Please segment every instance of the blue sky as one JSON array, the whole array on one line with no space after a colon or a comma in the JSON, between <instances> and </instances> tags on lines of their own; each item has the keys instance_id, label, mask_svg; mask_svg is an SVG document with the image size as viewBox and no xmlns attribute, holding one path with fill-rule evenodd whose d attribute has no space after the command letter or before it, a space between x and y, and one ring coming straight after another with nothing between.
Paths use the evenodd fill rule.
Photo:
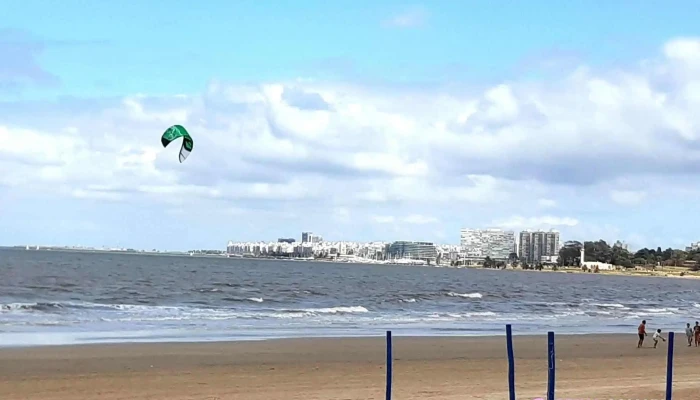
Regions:
<instances>
[{"instance_id":1,"label":"blue sky","mask_svg":"<svg viewBox=\"0 0 700 400\"><path fill-rule=\"evenodd\" d=\"M393 1L211 1L201 8L184 1L94 2L66 1L51 3L28 0L4 5L0 20L0 55L0 93L0 140L13 146L0 149L1 244L25 243L107 245L172 248L222 247L226 240L272 240L312 229L330 239L367 240L423 239L456 244L459 227L556 228L566 240L623 239L635 246L682 246L700 237L692 222L697 210L698 128L696 85L700 84L699 12L693 2L571 1L435 1L420 3ZM185 123L195 135L195 151L183 165L177 164L175 150L158 148L157 136L171 123Z\"/></svg>"},{"instance_id":2,"label":"blue sky","mask_svg":"<svg viewBox=\"0 0 700 400\"><path fill-rule=\"evenodd\" d=\"M207 7L193 7L186 1L151 1L124 3L71 1L52 3L41 1L15 2L4 8L0 26L27 32L41 41L64 42L48 46L40 58L41 66L61 78L62 86L35 95L63 95L92 96L108 94L125 95L142 92L172 94L201 90L204 83L213 78L243 82L256 82L309 76L326 77L362 76L367 79L438 82L449 68L463 70L461 79L496 79L513 74L524 60L543 52L570 52L586 58L587 63L602 64L636 61L637 56L651 52L671 36L692 34L697 26L691 2L576 1L563 3L550 1L433 1L423 5L392 1L314 1L284 2L252 1L210 1ZM414 24L416 29L390 29L391 20L403 15L409 28Z\"/></svg>"}]
</instances>

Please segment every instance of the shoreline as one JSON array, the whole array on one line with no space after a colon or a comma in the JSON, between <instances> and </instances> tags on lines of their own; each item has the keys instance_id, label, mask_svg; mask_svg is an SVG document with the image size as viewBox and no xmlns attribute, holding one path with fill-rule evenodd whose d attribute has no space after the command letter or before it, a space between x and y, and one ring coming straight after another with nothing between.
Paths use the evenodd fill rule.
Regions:
<instances>
[{"instance_id":1,"label":"shoreline","mask_svg":"<svg viewBox=\"0 0 700 400\"><path fill-rule=\"evenodd\" d=\"M166 340L154 342L91 342L66 344L29 345L0 347L0 353L13 349L29 349L36 350L45 349L103 347L136 346L204 346L248 344L264 342L308 342L355 341L384 340L386 336L386 330L374 335L358 336L341 335L332 336L269 337L234 339L208 340L204 341L190 340ZM502 334L462 335L458 334L433 336L429 335L401 335L392 330L392 338L395 342L399 340L426 341L435 340L440 341L499 340L506 341L505 326ZM629 333L588 332L578 333L555 333L557 338L561 338L565 340L585 338L602 337L620 339L624 338L636 340L636 330ZM513 338L530 338L546 337L548 333L517 333L517 327L513 327ZM673 331L677 339L682 335L685 341L684 331ZM663 330L663 335L667 336L670 331ZM651 342L651 334L647 340Z\"/></svg>"},{"instance_id":2,"label":"shoreline","mask_svg":"<svg viewBox=\"0 0 700 400\"><path fill-rule=\"evenodd\" d=\"M0 349L0 398L6 400L145 399L153 400L216 399L276 400L281 399L329 400L352 399L383 399L386 375L384 337L367 338L320 338L210 343L98 344L10 349ZM404 400L465 399L501 400L507 397L507 365L505 335L486 337L460 337L442 338L395 336L393 344L394 363L393 376L394 396ZM636 333L624 335L557 335L557 398L664 398L667 343L661 342L658 349L652 349L650 336L643 349L636 349ZM546 391L547 367L547 335L513 335L517 397L524 399L543 397ZM687 347L684 336L677 335L674 369L674 395L680 399L699 397L700 389L695 366L700 353L700 348Z\"/></svg>"},{"instance_id":3,"label":"shoreline","mask_svg":"<svg viewBox=\"0 0 700 400\"><path fill-rule=\"evenodd\" d=\"M104 336L104 332L94 332L82 331L74 335L64 332L0 332L0 351L10 349L53 348L83 346L155 345L168 344L178 345L185 344L217 344L321 340L364 340L384 337L387 329L366 329L361 332L321 332L314 334L307 330L291 333L274 334L274 330L267 329L256 335L239 333L233 330L211 332L207 335L198 335L183 330L179 336L174 333L162 334L144 332L140 335L134 335L135 331L122 330L123 336ZM453 340L457 338L479 340L505 337L505 323L498 329L486 330L447 329L430 332L409 328L390 328L394 337L403 339L442 340ZM596 336L623 337L635 334L637 323L632 323L617 329L602 329L598 327L573 327L567 328L553 327L536 330L525 328L521 325L513 325L513 332L520 337L529 337L546 336L548 331L553 331L562 337L585 337ZM661 328L664 334L673 331L678 336L685 337L681 323L671 325L650 322L654 329Z\"/></svg>"},{"instance_id":4,"label":"shoreline","mask_svg":"<svg viewBox=\"0 0 700 400\"><path fill-rule=\"evenodd\" d=\"M486 268L482 266L422 265L380 264L369 262L352 262L329 259L307 259L264 257L253 257L239 256L233 257L217 254L190 254L183 252L120 251L116 250L81 249L59 248L44 248L37 250L27 250L17 247L0 247L1 250L40 252L56 252L102 254L138 255L151 256L218 259L235 260L280 261L319 263L329 263L347 265L383 266L402 267L412 267L458 269L516 271L538 273L538 272L557 273L585 274L612 276L657 278L669 278L700 279L700 271L692 271L688 268L678 267L661 267L656 271L624 270L601 270L597 273L583 271L577 267L558 267L558 270L547 269L537 270L514 268L499 269L495 268Z\"/></svg>"},{"instance_id":5,"label":"shoreline","mask_svg":"<svg viewBox=\"0 0 700 400\"><path fill-rule=\"evenodd\" d=\"M105 347L125 346L196 345L227 345L266 342L309 341L332 341L337 340L360 341L385 338L386 331L379 331L375 334L358 335L296 336L268 336L236 338L208 339L197 340L193 338L184 337L180 340L165 339L161 340L141 340L131 341L127 340L117 341L93 341L53 344L29 344L7 345L0 343L0 353L6 350L18 349L33 350L43 349ZM487 333L481 334L453 334L431 335L409 334L405 335L399 334L396 330L392 330L392 339L397 340L454 340L458 339L467 340L505 340L505 327L502 334ZM628 337L633 333L601 332L561 333L556 337L577 338L593 336L620 337ZM534 333L530 332L518 333L516 329L513 334L519 337L530 338L546 336L546 333ZM674 331L677 336L684 333ZM664 335L671 331L664 330Z\"/></svg>"}]
</instances>

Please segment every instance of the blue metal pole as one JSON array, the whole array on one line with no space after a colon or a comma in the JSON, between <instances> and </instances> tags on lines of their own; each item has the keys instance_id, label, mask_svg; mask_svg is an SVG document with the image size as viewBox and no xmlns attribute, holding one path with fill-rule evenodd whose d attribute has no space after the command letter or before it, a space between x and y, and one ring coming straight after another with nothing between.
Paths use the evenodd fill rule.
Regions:
<instances>
[{"instance_id":1,"label":"blue metal pole","mask_svg":"<svg viewBox=\"0 0 700 400\"><path fill-rule=\"evenodd\" d=\"M386 400L391 400L392 390L393 361L392 348L392 332L387 330L386 335L386 347L387 345L386 354Z\"/></svg>"},{"instance_id":2,"label":"blue metal pole","mask_svg":"<svg viewBox=\"0 0 700 400\"><path fill-rule=\"evenodd\" d=\"M509 400L516 400L515 391L515 373L514 356L512 338L512 328L511 324L506 324L507 355L509 366L508 372L509 390Z\"/></svg>"},{"instance_id":3,"label":"blue metal pole","mask_svg":"<svg viewBox=\"0 0 700 400\"><path fill-rule=\"evenodd\" d=\"M674 332L670 332L668 340L667 365L666 391L666 400L672 400L673 373L673 365L674 343Z\"/></svg>"},{"instance_id":4,"label":"blue metal pole","mask_svg":"<svg viewBox=\"0 0 700 400\"><path fill-rule=\"evenodd\" d=\"M548 332L548 381L547 400L555 400L555 351L554 332Z\"/></svg>"}]
</instances>

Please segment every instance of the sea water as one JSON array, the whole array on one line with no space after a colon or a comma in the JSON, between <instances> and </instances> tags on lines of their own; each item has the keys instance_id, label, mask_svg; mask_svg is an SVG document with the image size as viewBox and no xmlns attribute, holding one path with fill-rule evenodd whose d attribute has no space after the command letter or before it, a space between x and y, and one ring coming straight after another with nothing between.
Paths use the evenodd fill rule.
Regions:
<instances>
[{"instance_id":1,"label":"sea water","mask_svg":"<svg viewBox=\"0 0 700 400\"><path fill-rule=\"evenodd\" d=\"M109 342L252 340L295 337L378 336L391 329L395 335L503 335L505 324L513 324L514 334L541 334L553 329L558 333L628 333L636 336L636 326L645 318L650 328L682 331L687 323L700 319L700 280L687 279L632 277L526 271L465 269L227 258L100 253L13 249L0 251L0 346L39 345Z\"/></svg>"}]
</instances>

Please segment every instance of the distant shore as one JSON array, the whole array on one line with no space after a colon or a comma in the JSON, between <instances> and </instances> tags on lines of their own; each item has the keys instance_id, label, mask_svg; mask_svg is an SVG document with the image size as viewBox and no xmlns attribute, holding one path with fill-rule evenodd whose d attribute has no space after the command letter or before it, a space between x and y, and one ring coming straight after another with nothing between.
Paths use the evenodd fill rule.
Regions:
<instances>
[{"instance_id":1,"label":"distant shore","mask_svg":"<svg viewBox=\"0 0 700 400\"><path fill-rule=\"evenodd\" d=\"M676 267L660 267L655 270L646 270L646 271L634 269L633 268L620 270L601 270L597 273L583 270L577 267L560 267L556 270L544 269L540 271L532 270L514 269L517 270L532 272L545 272L564 273L587 274L605 275L612 276L627 276L646 277L669 278L683 278L696 279L700 278L700 271L691 271L686 268Z\"/></svg>"},{"instance_id":2,"label":"distant shore","mask_svg":"<svg viewBox=\"0 0 700 400\"><path fill-rule=\"evenodd\" d=\"M89 249L80 249L57 247L47 247L37 250L31 249L27 250L23 247L13 246L9 247L0 247L0 249L6 249L19 251L53 251L83 253L161 256L190 257L228 259L238 259L272 261L319 262L345 264L404 266L399 264L377 264L357 262L350 262L329 258L304 259L284 257L228 256L224 254L204 254L181 252L168 252L113 250ZM700 271L691 271L687 268L677 267L659 267L655 270L638 270L633 268L618 270L600 270L596 275L671 278L700 279ZM557 270L546 268L539 270L516 268L507 268L503 270L516 271L522 271L536 273L544 272L557 273L592 274L594 273L577 267L558 267ZM418 267L464 269L493 269L480 266L453 266L441 264L433 265L414 265Z\"/></svg>"},{"instance_id":3,"label":"distant shore","mask_svg":"<svg viewBox=\"0 0 700 400\"><path fill-rule=\"evenodd\" d=\"M91 345L10 349L0 349L0 398L7 400L141 399L162 400L194 398L211 400L218 399L274 400L283 399L383 399L385 383L385 343L383 337L372 338L306 339L273 340L257 342ZM476 399L501 400L507 397L507 367L504 336L472 338L440 338L394 337L394 398L406 400L451 399ZM648 342L643 349L636 349L636 334L557 336L557 398L664 398L667 343L661 342L655 350ZM516 390L518 398L533 399L545 396L547 371L546 335L520 336L516 334L514 341L516 364ZM674 395L680 399L700 398L700 387L695 366L700 355L700 349L686 346L680 333L677 337L674 374Z\"/></svg>"}]
</instances>

